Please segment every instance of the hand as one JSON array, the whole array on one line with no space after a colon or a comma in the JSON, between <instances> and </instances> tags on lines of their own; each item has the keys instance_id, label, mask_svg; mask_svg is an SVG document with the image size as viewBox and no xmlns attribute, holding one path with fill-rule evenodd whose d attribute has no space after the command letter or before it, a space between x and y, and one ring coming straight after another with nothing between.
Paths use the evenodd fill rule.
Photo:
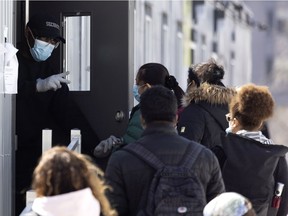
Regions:
<instances>
[{"instance_id":1,"label":"hand","mask_svg":"<svg viewBox=\"0 0 288 216\"><path fill-rule=\"evenodd\" d=\"M65 79L65 75L66 76L70 73L68 72L64 72L62 73L50 76L45 79L37 79L37 80L36 86L37 92L45 92L49 90L53 90L55 91L63 86L60 84L63 83L69 84L70 82L69 80Z\"/></svg>"},{"instance_id":2,"label":"hand","mask_svg":"<svg viewBox=\"0 0 288 216\"><path fill-rule=\"evenodd\" d=\"M99 157L99 156L103 156L109 153L114 145L122 143L122 139L120 138L118 138L113 135L112 135L107 139L103 140L98 144L94 150L94 156Z\"/></svg>"}]
</instances>

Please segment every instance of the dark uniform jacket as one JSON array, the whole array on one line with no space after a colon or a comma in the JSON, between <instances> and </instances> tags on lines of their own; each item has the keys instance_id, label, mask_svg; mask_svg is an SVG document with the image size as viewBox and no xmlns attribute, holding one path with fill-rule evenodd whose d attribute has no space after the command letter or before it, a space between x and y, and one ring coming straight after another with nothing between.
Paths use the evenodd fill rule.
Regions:
<instances>
[{"instance_id":1,"label":"dark uniform jacket","mask_svg":"<svg viewBox=\"0 0 288 216\"><path fill-rule=\"evenodd\" d=\"M204 83L198 88L190 88L185 95L183 99L183 104L184 110L180 113L179 117L177 129L180 135L197 142L202 144L207 147L211 149L215 148L215 146L220 145L221 147L220 138L220 133L225 131L225 129L229 126L226 120L225 115L229 112L228 107L231 98L235 93L235 89L228 88L221 86Z\"/></svg>"},{"instance_id":2,"label":"dark uniform jacket","mask_svg":"<svg viewBox=\"0 0 288 216\"><path fill-rule=\"evenodd\" d=\"M68 145L70 142L70 129L81 129L81 145L82 153L88 154L92 156L95 143L99 142L98 136L92 129L83 115L80 110L69 95L69 89L67 85L62 83L62 87L55 91L39 92L36 91L36 80L39 78L44 79L59 72L51 67L49 60L45 61L37 62L33 59L29 51L27 44L18 44L18 51L17 56L19 64L18 83L18 93L16 96L16 128L17 140L16 163L16 209L17 213L23 209L25 193L24 192L30 188L32 173L42 153L42 129L52 129L52 145Z\"/></svg>"},{"instance_id":3,"label":"dark uniform jacket","mask_svg":"<svg viewBox=\"0 0 288 216\"><path fill-rule=\"evenodd\" d=\"M41 139L42 130L47 128L53 130L53 143L69 144L70 140L70 130L77 128L81 130L83 141L83 152L92 155L95 143L100 142L97 136L91 128L84 116L80 111L72 99L69 93L69 89L67 85L61 82L62 87L54 91L50 90L46 92L36 92L36 80L39 78L44 79L60 72L51 67L49 60L45 61L37 62L33 59L26 44L20 44L19 51L17 55L19 63L18 88L18 93L16 96L16 132L19 138L18 148L23 148L32 147L39 148L39 135ZM84 140L89 136L90 140L86 142Z\"/></svg>"},{"instance_id":4,"label":"dark uniform jacket","mask_svg":"<svg viewBox=\"0 0 288 216\"><path fill-rule=\"evenodd\" d=\"M143 161L124 149L114 152L110 158L106 171L106 177L109 184L112 188L112 191L108 194L113 206L118 212L120 216L136 215L139 210L144 208L146 203L148 190L155 171L155 170ZM158 123L154 123L146 128L143 133L142 136L136 143L142 145L154 154L167 165L175 165L179 164L189 144L190 145L198 145L198 144L178 135L174 127L170 125ZM224 190L223 182L218 162L213 153L209 149L202 147L204 148L199 155L195 162L195 166L192 167L193 171L199 178L204 187L206 193L207 201L209 201L217 195L223 192Z\"/></svg>"},{"instance_id":5,"label":"dark uniform jacket","mask_svg":"<svg viewBox=\"0 0 288 216\"><path fill-rule=\"evenodd\" d=\"M288 213L288 172L287 163L285 159L285 155L288 150L287 146L267 144L263 144L255 140L235 134L229 133L227 135L223 135L221 139L222 139L223 148L226 158L222 171L225 186L227 191L232 191L237 192L247 197L251 201L258 216L286 216ZM275 190L275 186L279 182L284 183L284 187L281 204L277 214L277 209L270 208Z\"/></svg>"}]
</instances>

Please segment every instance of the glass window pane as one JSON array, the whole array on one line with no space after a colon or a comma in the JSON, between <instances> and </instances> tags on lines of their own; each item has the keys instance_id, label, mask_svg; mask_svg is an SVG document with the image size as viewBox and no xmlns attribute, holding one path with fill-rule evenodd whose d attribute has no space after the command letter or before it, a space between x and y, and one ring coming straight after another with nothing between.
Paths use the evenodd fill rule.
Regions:
<instances>
[{"instance_id":1,"label":"glass window pane","mask_svg":"<svg viewBox=\"0 0 288 216\"><path fill-rule=\"evenodd\" d=\"M64 36L66 40L66 44L64 46L64 62L63 66L65 71L69 71L70 73L67 78L72 82L69 85L69 89L73 91L90 91L90 47L91 43L90 39L91 27L91 16L64 16Z\"/></svg>"}]
</instances>

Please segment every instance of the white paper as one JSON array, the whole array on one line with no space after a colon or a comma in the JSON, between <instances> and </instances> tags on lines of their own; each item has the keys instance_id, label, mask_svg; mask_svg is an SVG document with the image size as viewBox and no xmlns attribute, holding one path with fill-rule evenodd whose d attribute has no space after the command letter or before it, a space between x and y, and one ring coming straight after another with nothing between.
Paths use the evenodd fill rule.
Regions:
<instances>
[{"instance_id":1,"label":"white paper","mask_svg":"<svg viewBox=\"0 0 288 216\"><path fill-rule=\"evenodd\" d=\"M18 72L19 65L18 60L16 54L18 50L10 43L6 43L4 46L4 73L0 74L1 76L0 80L3 81L4 85L4 90L1 90L6 94L16 94L17 92Z\"/></svg>"}]
</instances>

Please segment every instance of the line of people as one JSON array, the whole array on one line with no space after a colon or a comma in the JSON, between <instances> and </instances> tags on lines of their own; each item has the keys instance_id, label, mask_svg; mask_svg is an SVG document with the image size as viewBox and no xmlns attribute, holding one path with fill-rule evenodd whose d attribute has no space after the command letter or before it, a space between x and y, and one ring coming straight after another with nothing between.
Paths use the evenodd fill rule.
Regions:
<instances>
[{"instance_id":1,"label":"line of people","mask_svg":"<svg viewBox=\"0 0 288 216\"><path fill-rule=\"evenodd\" d=\"M225 87L221 81L224 75L224 69L212 60L189 70L188 88L183 100L183 107L179 106L179 101L172 90L164 84L150 84L145 77L152 76L165 67L160 64L149 63L139 69L136 80L140 97L138 120L138 127L141 123L143 130L132 142L119 145L117 149L113 150L106 169L104 178L109 189L104 193L105 187L99 187L104 198L104 202L108 207L102 207L99 195L94 197L100 202L103 215L176 215L180 214L189 215L201 215L208 216L212 215L231 216L236 215L287 216L287 163L284 157L288 148L281 145L276 145L261 132L261 125L272 115L274 103L272 96L267 87L248 84L236 89ZM48 193L36 194L41 197L52 196L75 191L81 192L85 187L81 187ZM58 174L58 179L54 179L50 186L57 184L64 178L65 185L70 185L69 181L74 182L73 178L66 178L66 173ZM184 134L188 136L194 132L193 128L199 129L197 142L184 137ZM113 149L109 142L102 143L100 148ZM34 190L39 191L35 178L39 168L35 169L34 176ZM39 212L38 207L41 198L37 199L32 210ZM55 170L69 169L62 166L54 166ZM275 187L280 184L284 185L280 191ZM166 70L164 80L170 77ZM155 161L162 165L153 167ZM214 112L219 112L217 117L213 117ZM180 167L185 161L187 166ZM71 160L66 159L72 166ZM86 187L92 187L87 183ZM199 125L192 120L198 121ZM221 110L223 115L221 119Z\"/></svg>"},{"instance_id":2,"label":"line of people","mask_svg":"<svg viewBox=\"0 0 288 216\"><path fill-rule=\"evenodd\" d=\"M268 138L267 129L263 128L266 120L272 116L274 104L272 96L267 87L250 84L244 85L240 88L227 88L221 81L224 76L224 69L212 59L207 62L196 65L189 69L187 91L183 99L183 106L175 112L179 115L179 120L174 125L177 129L179 135L201 144L212 151L218 160L225 185L225 190L236 192L245 196L251 201L257 215L278 215L286 216L288 211L287 164L285 158L288 148L281 145L276 145ZM122 146L120 151L116 151L110 158L106 171L106 178L115 190L110 193L111 201L120 215L136 215L148 202L147 194L155 170L140 159L128 153ZM179 162L179 154L183 156L185 151L180 154L181 148L179 143L170 144L173 140L168 132L159 126L152 126L157 129L155 133L159 136L148 140L150 130L144 119L141 124L145 125L143 133L136 143L141 143L160 158L170 165ZM169 104L156 106L153 102L161 100L150 97L150 101L160 113L153 115L155 122L160 122L156 117L161 116L161 112L165 112L165 106L168 110ZM278 182L285 185L281 195L282 199L281 203L276 206L274 200ZM205 167L209 164L209 156L206 156L206 164L201 165L203 173L209 176ZM206 191L206 203L216 196L208 196L209 191ZM142 102L140 99L141 120L143 115L141 108ZM149 83L140 83L149 87L145 90L150 88ZM139 91L141 96L147 91ZM161 121L171 122L169 118ZM207 190L212 188L204 184ZM220 189L217 194L224 193ZM163 134L163 140L160 139L161 133ZM141 140L147 140L147 144ZM215 183L221 183L218 179Z\"/></svg>"},{"instance_id":3,"label":"line of people","mask_svg":"<svg viewBox=\"0 0 288 216\"><path fill-rule=\"evenodd\" d=\"M238 212L234 215L287 216L288 210L288 170L285 158L288 148L281 145L275 145L261 129L265 125L265 121L273 114L274 101L267 87L248 84L237 89L225 87L222 81L225 73L223 67L211 60L193 66L189 69L187 92L180 88L175 77L171 76L166 67L158 63L147 63L140 67L136 77L135 98L139 98L139 104L133 108L126 133L121 137L111 136L97 145L94 150L94 157L110 156L104 177L94 166L75 153L56 147L43 156L34 173L33 186L38 197L33 204L34 213L43 216L54 210L65 211L65 206L51 209L50 203L72 203L71 197L76 197L75 207L81 197L89 199L82 205L91 204L88 208L96 214L100 211L105 215L156 215L175 215L179 214L194 215L205 215L225 215L216 213L218 209L227 209L220 197L228 197L232 204ZM22 190L27 188L29 179L25 178L27 172L26 168L32 169L36 163L36 156L41 154L38 144L41 137L41 129L47 122L59 132L59 140L64 139L66 132L75 127L82 128L83 138L88 137L98 139L77 108L66 109L72 102L69 98L69 91L65 74L58 74L53 71L46 60L61 41L66 42L60 35L59 26L55 20L48 16L39 15L30 19L25 30L26 40L19 47L19 75L16 116L17 123L18 147L16 154L16 183L19 201L17 205L23 201ZM83 153L92 154L92 149L86 145ZM26 126L27 120L33 123L31 129ZM25 160L32 152L34 160ZM233 194L224 192L237 192L236 199ZM279 192L277 185L284 185ZM71 215L79 215L75 209ZM73 123L69 117L77 118ZM227 215L233 215L229 209ZM102 182L107 180L107 186Z\"/></svg>"}]
</instances>

